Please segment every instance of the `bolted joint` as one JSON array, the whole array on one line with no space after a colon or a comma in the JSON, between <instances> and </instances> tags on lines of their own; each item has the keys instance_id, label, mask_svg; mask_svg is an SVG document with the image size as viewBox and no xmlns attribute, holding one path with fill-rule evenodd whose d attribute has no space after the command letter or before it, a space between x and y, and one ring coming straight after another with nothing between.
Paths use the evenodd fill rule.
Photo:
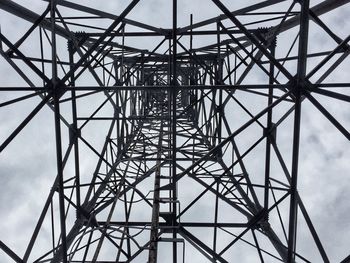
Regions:
<instances>
[{"instance_id":1,"label":"bolted joint","mask_svg":"<svg viewBox=\"0 0 350 263\"><path fill-rule=\"evenodd\" d=\"M269 46L267 47L271 50L274 50L276 48L277 44L277 37L276 36L274 37L269 41L271 41Z\"/></svg>"},{"instance_id":2,"label":"bolted joint","mask_svg":"<svg viewBox=\"0 0 350 263\"><path fill-rule=\"evenodd\" d=\"M215 159L220 160L222 159L223 153L221 147L220 149L216 149L212 154Z\"/></svg>"},{"instance_id":3,"label":"bolted joint","mask_svg":"<svg viewBox=\"0 0 350 263\"><path fill-rule=\"evenodd\" d=\"M173 30L169 29L164 29L165 38L168 39L172 39L172 36Z\"/></svg>"},{"instance_id":4,"label":"bolted joint","mask_svg":"<svg viewBox=\"0 0 350 263\"><path fill-rule=\"evenodd\" d=\"M268 210L263 208L260 212L262 213L261 215L261 219L256 223L255 228L255 229L259 229L263 231L263 232L267 232L270 228L271 230L271 226L269 222L269 215Z\"/></svg>"},{"instance_id":5,"label":"bolted joint","mask_svg":"<svg viewBox=\"0 0 350 263\"><path fill-rule=\"evenodd\" d=\"M273 27L259 27L256 31L256 37L265 45L270 49L274 49L275 48L277 44L277 40L275 35L275 31Z\"/></svg>"},{"instance_id":6,"label":"bolted joint","mask_svg":"<svg viewBox=\"0 0 350 263\"><path fill-rule=\"evenodd\" d=\"M225 114L224 107L223 105L217 105L216 110L215 108L216 112L217 113L218 113L222 116L226 115Z\"/></svg>"},{"instance_id":7,"label":"bolted joint","mask_svg":"<svg viewBox=\"0 0 350 263\"><path fill-rule=\"evenodd\" d=\"M86 32L82 31L78 31L74 33L75 39L76 37L77 46L80 46L84 44L84 43L88 38L88 36ZM74 48L75 50L75 47Z\"/></svg>"},{"instance_id":8,"label":"bolted joint","mask_svg":"<svg viewBox=\"0 0 350 263\"><path fill-rule=\"evenodd\" d=\"M57 96L58 98L58 99L62 97L66 91L65 89L67 86L57 77L55 81L52 78L51 81L48 83L47 83L45 87L46 87L53 90L54 95L51 99L50 97L49 103L52 105L54 105L54 96Z\"/></svg>"},{"instance_id":9,"label":"bolted joint","mask_svg":"<svg viewBox=\"0 0 350 263\"><path fill-rule=\"evenodd\" d=\"M83 224L86 225L87 225L90 220L90 214L86 209L85 210L83 206L77 206L76 213L76 219L80 219L83 220Z\"/></svg>"},{"instance_id":10,"label":"bolted joint","mask_svg":"<svg viewBox=\"0 0 350 263\"><path fill-rule=\"evenodd\" d=\"M74 44L73 39L72 41L71 39L67 41L67 48L69 52L70 53L74 53L76 51L74 47Z\"/></svg>"},{"instance_id":11,"label":"bolted joint","mask_svg":"<svg viewBox=\"0 0 350 263\"><path fill-rule=\"evenodd\" d=\"M299 91L298 91L301 87L301 83L298 83L296 77L295 77L291 80L290 80L288 84L289 84L289 88L292 94L293 98L293 99L297 96Z\"/></svg>"},{"instance_id":12,"label":"bolted joint","mask_svg":"<svg viewBox=\"0 0 350 263\"><path fill-rule=\"evenodd\" d=\"M275 123L272 123L271 127L264 128L263 133L263 135L267 137L268 136L275 141L277 137L277 127Z\"/></svg>"},{"instance_id":13,"label":"bolted joint","mask_svg":"<svg viewBox=\"0 0 350 263\"><path fill-rule=\"evenodd\" d=\"M69 129L69 133L70 143L73 143L77 138L81 136L81 130L77 128L76 129L74 124L70 124Z\"/></svg>"},{"instance_id":14,"label":"bolted joint","mask_svg":"<svg viewBox=\"0 0 350 263\"><path fill-rule=\"evenodd\" d=\"M74 36L78 39L82 39L87 37L87 35L85 31L78 31L74 33Z\"/></svg>"},{"instance_id":15,"label":"bolted joint","mask_svg":"<svg viewBox=\"0 0 350 263\"><path fill-rule=\"evenodd\" d=\"M267 232L271 227L271 226L268 220L268 215L267 218L260 221L257 225L257 227L261 229L263 232Z\"/></svg>"}]
</instances>

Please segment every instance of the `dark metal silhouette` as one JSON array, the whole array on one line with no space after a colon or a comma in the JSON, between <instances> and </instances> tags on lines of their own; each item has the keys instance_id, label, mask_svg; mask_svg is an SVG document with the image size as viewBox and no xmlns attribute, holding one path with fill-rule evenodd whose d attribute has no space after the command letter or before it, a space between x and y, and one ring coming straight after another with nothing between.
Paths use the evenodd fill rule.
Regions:
<instances>
[{"instance_id":1,"label":"dark metal silhouette","mask_svg":"<svg viewBox=\"0 0 350 263\"><path fill-rule=\"evenodd\" d=\"M57 176L26 250L19 256L1 241L0 248L16 262L191 262L191 248L203 255L202 262L236 262L231 253L238 244L247 246L247 253L255 253L256 262L314 262L297 250L298 217L304 220L315 248L314 253L325 262L331 262L297 190L302 101L308 101L339 130L340 135L350 139L349 130L316 99L315 94L337 101L350 102L350 97L331 88L350 87L349 83L330 83L325 81L349 54L348 37L342 40L318 17L349 2L327 0L310 8L309 0L291 1L269 0L239 9L218 0L211 0L221 15L194 24L192 15L188 27L179 27L177 21L177 0L172 0L172 28L165 29L131 20L128 16L141 0L131 0L119 16L87 7L75 1L48 1L47 9L40 15L10 0L1 0L0 8L30 22L32 26L14 43L0 33L1 55L27 83L28 87L1 87L0 91L27 91L31 93L0 104L3 107L39 95L42 100L0 145L1 153L45 106L54 112L57 156ZM308 53L309 24L311 20L334 42L334 49L327 52ZM290 118L289 127L292 160L290 166L285 160L285 149L280 149L279 130ZM41 57L35 57L21 51L21 45L29 40L29 35L40 33ZM46 223L51 224L49 240L53 243L40 257L33 257L39 239L44 237L41 231ZM91 152L99 158L93 171L83 171L81 162L84 158L84 151ZM102 147L95 147L95 139L85 139L85 131L94 127L94 137L105 139ZM82 99L105 96L97 107L79 103ZM130 39L153 45L151 50L137 48L127 44ZM198 37L213 41L208 45L199 47L194 44ZM279 43L279 35L286 32L290 34L289 43ZM69 145L63 145L62 130L69 130ZM323 58L316 66L307 67L309 58ZM264 83L251 84L250 77L257 73ZM282 2L288 3L286 8L277 12L272 10ZM64 51L58 45L58 39L65 39L68 44ZM61 106L70 104L70 115L62 113ZM108 21L109 27L96 26L95 21ZM67 160L73 160L74 170L66 170ZM26 65L26 71L15 65L17 59ZM42 80L41 87L31 79L34 75ZM50 58L43 56L48 46L52 49ZM86 78L94 82L89 86L84 85ZM88 117L83 109L89 108L91 113ZM275 52L284 49L284 57ZM246 161L251 155L257 162ZM295 67L288 67L287 63L294 63ZM253 167L259 162L262 167Z\"/></svg>"}]
</instances>

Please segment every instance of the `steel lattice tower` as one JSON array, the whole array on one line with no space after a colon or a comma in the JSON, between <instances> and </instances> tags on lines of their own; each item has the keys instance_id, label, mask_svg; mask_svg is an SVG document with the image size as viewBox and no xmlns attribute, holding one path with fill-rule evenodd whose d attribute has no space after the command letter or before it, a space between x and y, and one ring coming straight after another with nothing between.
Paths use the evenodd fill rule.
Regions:
<instances>
[{"instance_id":1,"label":"steel lattice tower","mask_svg":"<svg viewBox=\"0 0 350 263\"><path fill-rule=\"evenodd\" d=\"M215 8L218 16L195 23L192 14L187 26L180 27L178 22L180 1L169 1L169 29L139 22L129 17L139 5L156 4L140 0L123 1L123 10L107 12L67 0L47 1L47 8L40 14L9 0L0 0L0 8L31 24L15 42L3 29L0 36L2 63L13 68L26 85L0 88L1 94L12 93L14 98L0 102L0 110L11 105L20 105L16 109L20 112L22 101L37 97L38 103L28 111L20 123L0 141L1 158L5 158L7 150L27 126L44 109L50 109L50 116L54 119L57 174L26 249L21 252L1 241L0 247L13 262L240 262L333 262L307 210L298 191L298 168L303 161L299 156L302 107L307 102L337 130L337 135L350 139L347 123L329 111L323 103L326 99L338 103L349 103L350 98L345 89L350 87L349 81L328 81L336 69L342 65L349 54L349 37L341 38L319 17L344 5L350 1L320 1L314 4L308 0L290 1L277 0L259 1L243 8L236 8L234 1L207 0L209 6ZM332 42L330 51L310 50L310 43L316 41L310 37L311 24ZM303 240L298 239L299 231L307 231L312 249L305 251ZM21 48L33 42L33 50ZM349 262L349 256L341 262Z\"/></svg>"}]
</instances>

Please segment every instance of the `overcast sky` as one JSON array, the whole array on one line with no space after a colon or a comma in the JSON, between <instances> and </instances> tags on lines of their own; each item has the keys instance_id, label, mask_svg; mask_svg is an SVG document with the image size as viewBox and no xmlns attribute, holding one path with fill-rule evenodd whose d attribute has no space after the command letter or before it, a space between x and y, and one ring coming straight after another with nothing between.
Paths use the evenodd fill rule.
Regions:
<instances>
[{"instance_id":1,"label":"overcast sky","mask_svg":"<svg viewBox=\"0 0 350 263\"><path fill-rule=\"evenodd\" d=\"M309 102L305 100L302 107L302 119L299 176L298 180L299 192L317 231L332 262L338 262L350 254L348 238L350 234L350 210L349 193L350 185L349 162L350 154L349 141ZM23 256L24 252L54 180L56 172L54 119L52 110L46 106L39 113L0 155L0 215L2 219L0 230L0 239L19 255ZM128 18L163 28L171 28L171 0L141 0ZM39 98L35 97L12 105L0 108L0 142L4 141L9 135L39 102ZM178 0L178 11L179 28L188 25L190 13L194 14L194 22L217 16L220 12L211 1L192 1ZM348 36L350 27L350 6L349 4L320 17L338 37L343 39ZM1 32L14 44L29 27L29 23L0 9L0 20ZM349 131L350 125L349 106L346 102L314 94L315 98ZM322 30L311 21L308 48L309 53L333 50L337 44ZM298 250L302 255L306 255L314 262L321 262L302 217L299 212L298 241ZM277 141L288 167L291 168L292 123L293 119L291 115L279 128L277 134ZM0 86L28 86L0 55ZM107 123L87 126L84 137L100 150L108 128ZM87 0L84 5L119 15L130 1L97 1ZM259 159L259 154L264 152L262 146L246 158L246 163L250 174L257 177L263 173L264 158ZM247 93L237 92L237 96L246 107L256 114L265 107L266 100ZM258 258L247 245L238 244L236 250L229 251L229 257L240 262L259 262ZM90 179L98 159L85 147L81 145L81 170ZM297 32L296 28L280 35L277 41L276 57L285 56ZM349 73L350 62L347 57L342 63L324 82L349 82ZM212 206L204 201L213 197L208 196L187 215L188 221L212 216ZM225 112L230 118L232 130L250 119L231 102ZM28 56L40 56L38 33L36 30L19 49ZM104 98L103 94L81 100L80 116L87 116ZM17 0L16 2L41 15L46 6L46 1ZM251 145L252 140L258 136L253 129L237 139L242 151ZM268 79L257 67L252 72L246 82L258 84L267 83ZM47 237L49 226L45 225L44 232L33 254L39 256L50 241ZM156 46L156 40L141 40L134 39L127 43L138 48L146 48L150 50ZM203 262L204 258L188 244L186 247L188 262ZM260 1L227 1L222 1L232 11ZM35 85L42 85L39 78L20 62L16 61L17 65L23 68ZM28 93L1 92L0 103ZM58 53L67 55L66 40L58 37ZM214 40L199 37L194 39L194 47L200 47ZM263 11L286 11L291 1L287 2ZM97 85L90 74L86 74L80 85ZM191 199L192 187L185 181L180 185L184 193L188 190L187 198ZM275 120L288 109L288 104L282 104L276 111ZM308 59L308 72L312 69L322 58ZM60 11L66 16L83 15L61 7ZM62 109L64 117L70 119L70 105L64 105ZM68 145L68 132L63 128L63 149ZM13 262L0 250L0 263ZM294 75L296 70L295 63L286 63L286 68ZM202 241L209 238L207 232L194 232ZM279 165L272 165L272 173L277 176L282 172ZM92 22L99 26L108 26L112 20ZM72 161L67 166L66 174L71 174L73 170ZM339 88L334 91L350 95L346 88ZM223 244L233 238L222 233ZM238 17L242 21L247 22L256 18ZM167 244L162 244L161 255L166 252ZM222 218L230 219L222 207ZM50 49L45 51L46 58L50 58ZM311 7L321 2L311 0ZM188 38L183 38L182 42L188 45ZM298 48L294 48L291 55L296 54ZM316 81L320 74L316 74L312 81ZM110 113L111 108L106 108L104 113ZM267 249L271 245L265 240ZM46 73L50 77L49 66ZM224 22L228 27L231 22Z\"/></svg>"}]
</instances>

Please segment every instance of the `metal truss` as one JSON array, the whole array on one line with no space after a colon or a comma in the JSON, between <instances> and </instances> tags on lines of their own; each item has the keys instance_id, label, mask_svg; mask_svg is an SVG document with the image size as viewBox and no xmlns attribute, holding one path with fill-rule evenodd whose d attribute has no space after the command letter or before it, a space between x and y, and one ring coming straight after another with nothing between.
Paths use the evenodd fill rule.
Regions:
<instances>
[{"instance_id":1,"label":"metal truss","mask_svg":"<svg viewBox=\"0 0 350 263\"><path fill-rule=\"evenodd\" d=\"M24 118L0 143L2 154L43 108L50 108L54 117L57 167L57 174L26 250L18 255L1 240L0 248L15 262L237 262L332 262L298 192L298 171L302 106L304 101L310 104L338 130L338 135L350 140L350 134L343 121L334 116L320 100L349 103L350 97L343 90L350 87L349 82L327 82L329 76L346 60L349 53L349 36L342 40L319 17L350 2L325 0L311 6L309 0L289 1L277 0L261 1L237 10L234 1L209 0L217 9L217 17L194 23L192 15L188 26L178 27L177 0L168 1L172 6L172 27L166 29L129 19L130 13L143 1L131 0L118 15L88 7L74 1L48 1L44 13L38 14L10 0L1 0L0 8L31 24L15 43L4 33L0 33L1 56L28 85L21 87L0 87L0 92L15 95L12 99L0 103L0 109L19 104L17 110L21 111L20 102L39 97L39 103L28 112ZM334 44L331 50L311 53L308 48L310 44L309 27L311 23ZM300 250L297 227L300 221L304 222L304 230L308 231L314 251ZM84 169L84 159L93 154L96 161L92 170ZM35 41L39 49L23 51L22 47ZM195 44L205 37L209 41L204 45ZM317 61L309 66L311 58Z\"/></svg>"}]
</instances>

